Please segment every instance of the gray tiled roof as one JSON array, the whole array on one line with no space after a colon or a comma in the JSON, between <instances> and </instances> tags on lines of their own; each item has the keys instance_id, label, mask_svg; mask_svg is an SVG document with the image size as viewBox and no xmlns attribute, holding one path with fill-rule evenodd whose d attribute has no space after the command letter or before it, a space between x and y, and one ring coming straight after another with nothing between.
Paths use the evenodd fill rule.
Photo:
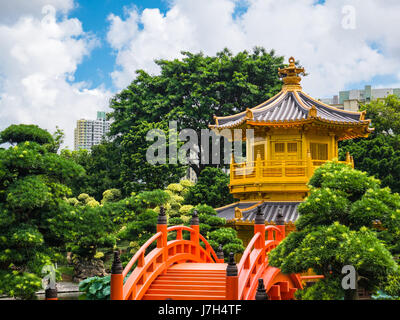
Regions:
<instances>
[{"instance_id":1,"label":"gray tiled roof","mask_svg":"<svg viewBox=\"0 0 400 320\"><path fill-rule=\"evenodd\" d=\"M298 93L304 103L311 108L312 104L316 107L317 111L317 117L321 117L321 118L335 121L354 122L359 122L360 118L360 114L354 113L347 113L341 110L332 107L328 107L321 102L315 101L309 98L308 96L301 92Z\"/></svg>"},{"instance_id":2,"label":"gray tiled roof","mask_svg":"<svg viewBox=\"0 0 400 320\"><path fill-rule=\"evenodd\" d=\"M234 211L235 213L235 208L238 207L239 209L243 209L248 208L256 204L258 202L241 202L237 203L233 203L220 209L216 209L217 213L218 213L218 217L227 219L228 220L233 219L235 216Z\"/></svg>"},{"instance_id":3,"label":"gray tiled roof","mask_svg":"<svg viewBox=\"0 0 400 320\"><path fill-rule=\"evenodd\" d=\"M229 117L223 118L225 117L219 118L218 116L218 124L221 125L229 124L230 125L235 124L235 122L239 122L242 121L245 115L245 112L242 112L235 115L233 115ZM257 110L262 108L271 104L281 97L283 92L281 91L280 93L268 100L256 107L251 110Z\"/></svg>"},{"instance_id":4,"label":"gray tiled roof","mask_svg":"<svg viewBox=\"0 0 400 320\"><path fill-rule=\"evenodd\" d=\"M297 209L298 205L302 202L264 202L255 207L251 209L246 211L246 208L249 208L255 205L258 202L239 202L222 208L217 210L218 216L225 219L230 220L235 219L235 208L238 207L242 210L243 217L239 220L244 221L254 221L257 212L257 208L261 206L264 217L266 222L275 222L277 217L279 207L281 209L285 222L295 222L298 218L299 214Z\"/></svg>"},{"instance_id":5,"label":"gray tiled roof","mask_svg":"<svg viewBox=\"0 0 400 320\"><path fill-rule=\"evenodd\" d=\"M262 121L266 122L277 121L291 121L303 119L307 119L308 110L301 105L296 99L295 95L291 92L287 92L279 101L273 104L269 107L253 111L254 119L256 121Z\"/></svg>"},{"instance_id":6,"label":"gray tiled roof","mask_svg":"<svg viewBox=\"0 0 400 320\"><path fill-rule=\"evenodd\" d=\"M255 108L250 109L253 114L253 121L266 122L272 122L295 121L307 119L311 108L315 107L317 111L317 119L351 124L362 123L361 117L361 113L349 112L332 107L331 107L313 99L301 91L295 93L294 91L281 91L279 94ZM213 127L221 129L236 126L246 121L246 111L229 117L217 117L219 123Z\"/></svg>"}]
</instances>

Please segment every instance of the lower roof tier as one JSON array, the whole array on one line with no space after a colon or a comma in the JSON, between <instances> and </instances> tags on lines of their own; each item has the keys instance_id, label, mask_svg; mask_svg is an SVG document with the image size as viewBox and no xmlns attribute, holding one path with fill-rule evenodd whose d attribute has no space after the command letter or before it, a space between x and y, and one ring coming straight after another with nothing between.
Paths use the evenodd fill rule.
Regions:
<instances>
[{"instance_id":1,"label":"lower roof tier","mask_svg":"<svg viewBox=\"0 0 400 320\"><path fill-rule=\"evenodd\" d=\"M279 210L282 213L285 223L294 223L298 219L299 215L297 208L301 202L268 202L270 201L263 202L239 202L235 203L216 209L218 217L225 218L228 222L233 220L245 222L254 222L257 213L258 207L261 207L261 211L267 223L275 223L278 216Z\"/></svg>"},{"instance_id":2,"label":"lower roof tier","mask_svg":"<svg viewBox=\"0 0 400 320\"><path fill-rule=\"evenodd\" d=\"M314 99L301 91L294 91L282 90L280 93L258 106L235 115L223 117L215 117L216 124L209 127L218 130L236 128L240 127L244 124L249 123L253 125L262 125L269 124L273 125L280 124L308 122L312 120L338 125L344 125L352 127L364 127L363 133L371 132L372 129L369 130L370 120L364 120L365 112L354 112L342 110L332 107Z\"/></svg>"}]
</instances>

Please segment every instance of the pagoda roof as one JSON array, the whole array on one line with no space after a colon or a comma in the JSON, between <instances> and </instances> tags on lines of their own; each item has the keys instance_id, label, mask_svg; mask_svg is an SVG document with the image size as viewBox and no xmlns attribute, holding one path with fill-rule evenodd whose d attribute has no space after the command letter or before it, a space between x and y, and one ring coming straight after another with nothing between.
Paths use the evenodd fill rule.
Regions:
<instances>
[{"instance_id":1,"label":"pagoda roof","mask_svg":"<svg viewBox=\"0 0 400 320\"><path fill-rule=\"evenodd\" d=\"M255 107L235 115L222 117L215 117L216 124L209 127L216 129L236 128L245 123L249 123L253 125L271 125L292 123L299 122L310 122L316 120L332 124L338 124L352 126L360 125L369 128L370 120L364 120L365 112L357 112L342 110L323 103L311 97L302 91L300 84L301 78L297 75L305 70L295 67L293 58L291 58L289 67L284 69L279 69L280 75L284 76L283 80L285 84L282 89L277 95Z\"/></svg>"},{"instance_id":2,"label":"pagoda roof","mask_svg":"<svg viewBox=\"0 0 400 320\"><path fill-rule=\"evenodd\" d=\"M257 213L258 207L261 207L261 211L264 217L266 222L271 223L276 223L278 216L279 210L280 210L286 223L294 222L298 219L299 215L298 210L298 205L302 202L270 202L244 202L234 203L230 205L220 208L216 209L218 217L224 218L228 221L235 220L235 210L240 209L241 217L236 219L238 221L247 222L254 222Z\"/></svg>"}]
</instances>

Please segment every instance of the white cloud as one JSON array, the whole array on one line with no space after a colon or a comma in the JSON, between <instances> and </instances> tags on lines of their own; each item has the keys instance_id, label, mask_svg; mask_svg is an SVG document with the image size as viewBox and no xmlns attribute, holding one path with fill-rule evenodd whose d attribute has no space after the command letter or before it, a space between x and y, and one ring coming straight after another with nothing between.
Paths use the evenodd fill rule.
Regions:
<instances>
[{"instance_id":1,"label":"white cloud","mask_svg":"<svg viewBox=\"0 0 400 320\"><path fill-rule=\"evenodd\" d=\"M119 16L112 14L108 17L108 21L110 22L111 26L109 31L107 35L107 39L113 48L119 50L123 48L124 46L132 41L136 35L138 31L138 27L139 17L137 12L138 11L134 10L127 13L128 17L124 22Z\"/></svg>"},{"instance_id":2,"label":"white cloud","mask_svg":"<svg viewBox=\"0 0 400 320\"><path fill-rule=\"evenodd\" d=\"M11 23L15 22L22 16L28 15L41 18L42 16L42 8L46 6L52 6L56 10L62 13L66 13L70 10L75 7L74 0L10 0L3 0L0 6L0 24Z\"/></svg>"},{"instance_id":3,"label":"white cloud","mask_svg":"<svg viewBox=\"0 0 400 320\"><path fill-rule=\"evenodd\" d=\"M114 71L112 75L115 85L119 88L126 86L133 78L137 69L143 69L154 73L158 71L158 67L153 63L154 59L163 58L172 59L178 57L181 51L194 51L215 52L226 46L235 49L240 49L237 45L243 42L243 36L240 31L239 26L232 21L232 16L235 6L231 0L205 0L199 1L193 0L175 1L170 10L164 15L157 9L146 9L139 14L134 7L131 11L135 19L127 19L122 23L113 16L110 17L111 26L108 39L113 48L117 50L117 63L122 69ZM111 40L113 34L123 34L127 30L136 30L134 36L123 44L119 43L117 47ZM140 31L138 27L140 23L142 27Z\"/></svg>"},{"instance_id":4,"label":"white cloud","mask_svg":"<svg viewBox=\"0 0 400 320\"><path fill-rule=\"evenodd\" d=\"M371 80L376 75L396 74L400 66L400 44L398 40L400 36L400 2L395 0L326 0L323 5L316 5L316 0L247 0L248 10L241 16L234 18L235 5L240 1L234 0L201 0L174 0L165 16L157 10L144 9L140 14L136 9L130 9L132 18L124 20L115 16L110 17L110 28L109 39L117 53L117 67L112 76L115 84L120 88L126 86L135 76L135 70L141 68L153 73L159 71L152 60L159 58L177 58L181 50L202 51L208 54L214 54L226 47L235 52L261 45L268 49L275 49L278 54L299 59L310 75L303 80L304 90L317 97L322 97L336 94L348 84ZM345 5L353 6L355 14L355 29L345 29L341 23L349 14L341 11ZM123 34L124 30L134 30L124 41L118 40L117 45L111 41L112 34ZM139 29L138 24L142 24L143 28Z\"/></svg>"},{"instance_id":5,"label":"white cloud","mask_svg":"<svg viewBox=\"0 0 400 320\"><path fill-rule=\"evenodd\" d=\"M179 57L182 50L201 52L212 55L226 47L235 52L260 45L273 50L287 58L292 55L300 61L310 75L303 80L304 90L316 97L323 97L335 94L349 84L370 80L375 76L389 76L393 83L400 83L400 18L400 2L396 0L328 0L322 5L315 5L316 0L172 0L168 11L164 14L157 9L146 9L140 12L135 8L129 8L123 17L110 14L108 18L109 26L107 40L116 52L116 65L111 77L118 88L124 88L134 78L136 69L144 69L154 74L159 71L153 61L160 58L171 59ZM68 147L73 147L73 131L77 118L94 118L96 110L106 110L111 93L102 87L92 89L85 83L73 83L74 75L78 66L98 43L96 39L84 31L80 20L68 18L68 12L78 4L71 0L14 0L0 2L0 130L13 123L34 123L53 131L57 124L66 131ZM342 25L343 16L342 9L346 5L355 6L355 29L344 29ZM235 16L235 8L239 4L248 3L247 11L239 16Z\"/></svg>"},{"instance_id":6,"label":"white cloud","mask_svg":"<svg viewBox=\"0 0 400 320\"><path fill-rule=\"evenodd\" d=\"M73 149L73 132L77 119L95 117L97 110L106 110L108 103L108 99L112 95L103 88L89 89L85 83L72 83L77 67L97 44L97 40L84 32L80 21L76 19L68 19L65 14L57 21L54 15L56 12L48 6L44 16L29 14L20 16L14 23L0 23L0 130L13 123L36 124L53 132L57 124L66 134L66 145ZM70 9L72 1L60 1L52 1L61 11ZM42 8L33 11L43 12ZM35 1L37 5L43 1Z\"/></svg>"}]
</instances>

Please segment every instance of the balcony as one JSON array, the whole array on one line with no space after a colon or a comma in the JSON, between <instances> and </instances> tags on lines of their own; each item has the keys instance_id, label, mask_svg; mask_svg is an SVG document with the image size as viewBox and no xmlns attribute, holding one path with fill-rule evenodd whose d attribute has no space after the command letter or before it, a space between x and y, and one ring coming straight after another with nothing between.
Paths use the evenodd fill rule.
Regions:
<instances>
[{"instance_id":1,"label":"balcony","mask_svg":"<svg viewBox=\"0 0 400 320\"><path fill-rule=\"evenodd\" d=\"M230 189L233 194L241 194L259 192L298 192L308 192L307 183L313 174L315 169L329 160L312 160L310 156L305 160L261 160L259 157L256 161L240 163L236 163L232 162L230 166ZM354 163L351 156L347 154L346 161L338 161L341 163L345 163L354 167Z\"/></svg>"}]
</instances>

